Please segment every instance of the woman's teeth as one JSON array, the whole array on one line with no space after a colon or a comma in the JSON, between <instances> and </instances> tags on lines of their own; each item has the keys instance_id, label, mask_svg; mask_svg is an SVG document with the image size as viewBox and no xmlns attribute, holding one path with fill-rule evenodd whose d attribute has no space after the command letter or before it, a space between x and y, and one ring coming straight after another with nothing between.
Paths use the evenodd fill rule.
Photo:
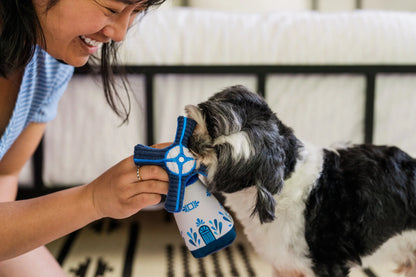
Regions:
<instances>
[{"instance_id":1,"label":"woman's teeth","mask_svg":"<svg viewBox=\"0 0 416 277\"><path fill-rule=\"evenodd\" d=\"M83 35L79 37L88 45L93 47L97 47L101 45L103 43L98 41L97 41L90 38L86 37Z\"/></svg>"}]
</instances>

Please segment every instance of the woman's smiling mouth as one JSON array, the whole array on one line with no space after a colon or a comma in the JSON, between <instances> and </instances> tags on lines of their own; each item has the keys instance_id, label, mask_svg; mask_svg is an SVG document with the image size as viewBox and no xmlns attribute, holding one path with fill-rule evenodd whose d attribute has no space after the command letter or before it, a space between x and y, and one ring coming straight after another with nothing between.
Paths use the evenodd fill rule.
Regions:
<instances>
[{"instance_id":1,"label":"woman's smiling mouth","mask_svg":"<svg viewBox=\"0 0 416 277\"><path fill-rule=\"evenodd\" d=\"M80 37L82 41L86 44L91 47L98 47L102 45L102 42L97 41L87 37L83 35L80 36Z\"/></svg>"}]
</instances>

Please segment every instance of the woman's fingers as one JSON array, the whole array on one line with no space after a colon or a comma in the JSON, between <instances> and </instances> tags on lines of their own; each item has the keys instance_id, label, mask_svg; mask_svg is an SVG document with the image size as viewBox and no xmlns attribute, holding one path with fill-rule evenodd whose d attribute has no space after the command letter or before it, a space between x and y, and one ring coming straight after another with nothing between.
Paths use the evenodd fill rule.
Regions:
<instances>
[{"instance_id":1,"label":"woman's fingers","mask_svg":"<svg viewBox=\"0 0 416 277\"><path fill-rule=\"evenodd\" d=\"M159 204L162 199L161 195L160 194L148 193L141 193L129 199L130 205L133 205L131 206L139 209L137 210L140 210L146 207Z\"/></svg>"},{"instance_id":2,"label":"woman's fingers","mask_svg":"<svg viewBox=\"0 0 416 277\"><path fill-rule=\"evenodd\" d=\"M157 180L169 182L168 175L164 169L158 166L154 165L142 165L144 166L139 166L139 169L134 172L137 181ZM137 175L141 176L140 177L140 180L139 180Z\"/></svg>"},{"instance_id":3,"label":"woman's fingers","mask_svg":"<svg viewBox=\"0 0 416 277\"><path fill-rule=\"evenodd\" d=\"M161 202L161 194L167 194L168 190L168 182L164 182L156 180L150 180L146 181L142 181L134 183L128 184L129 188L126 188L126 196L124 197L126 200L126 204L135 209L135 213L136 212L148 206L155 205Z\"/></svg>"},{"instance_id":4,"label":"woman's fingers","mask_svg":"<svg viewBox=\"0 0 416 277\"><path fill-rule=\"evenodd\" d=\"M154 180L169 181L168 179L168 175L165 170L158 166L154 165L141 165L143 166L135 167L135 171L134 171L136 179L140 179L138 181ZM159 149L165 148L171 145L173 143L160 143L158 144L152 145L151 147Z\"/></svg>"},{"instance_id":5,"label":"woman's fingers","mask_svg":"<svg viewBox=\"0 0 416 277\"><path fill-rule=\"evenodd\" d=\"M127 191L126 191L129 196L127 197L134 197L137 195L146 193L163 194L167 194L168 190L168 182L166 181L152 180L148 180L144 181L141 181L125 185L129 187Z\"/></svg>"}]
</instances>

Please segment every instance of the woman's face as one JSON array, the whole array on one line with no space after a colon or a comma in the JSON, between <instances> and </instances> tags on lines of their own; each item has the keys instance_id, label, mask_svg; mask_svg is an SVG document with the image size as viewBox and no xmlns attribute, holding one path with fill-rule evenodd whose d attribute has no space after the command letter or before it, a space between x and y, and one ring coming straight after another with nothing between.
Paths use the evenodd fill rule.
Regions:
<instances>
[{"instance_id":1,"label":"woman's face","mask_svg":"<svg viewBox=\"0 0 416 277\"><path fill-rule=\"evenodd\" d=\"M128 28L132 23L136 15L145 8L142 1L133 1L129 4L116 0L60 0L47 11L47 7L49 0L32 0L41 25L46 41L46 51L55 58L74 66L83 66L88 60L90 55L94 54L102 44L111 40L120 41L124 39Z\"/></svg>"}]
</instances>

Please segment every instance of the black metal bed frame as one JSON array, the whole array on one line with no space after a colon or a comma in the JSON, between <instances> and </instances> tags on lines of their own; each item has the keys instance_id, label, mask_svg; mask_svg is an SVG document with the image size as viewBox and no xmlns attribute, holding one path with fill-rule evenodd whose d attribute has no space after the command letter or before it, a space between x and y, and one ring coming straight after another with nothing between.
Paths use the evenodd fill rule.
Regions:
<instances>
[{"instance_id":1,"label":"black metal bed frame","mask_svg":"<svg viewBox=\"0 0 416 277\"><path fill-rule=\"evenodd\" d=\"M347 75L364 76L366 81L365 96L365 109L364 114L365 118L364 127L364 143L372 143L373 139L374 115L374 109L376 93L376 76L379 74L416 74L416 65L411 64L409 65L196 65L130 66L125 66L127 74L139 75L143 75L145 79L146 116L147 132L146 142L149 146L154 143L154 131L153 127L154 117L154 105L153 101L154 79L156 75L167 75L171 74L180 75L247 75L256 76L256 91L263 96L267 95L266 86L266 82L267 76L278 74L282 75L286 74L297 75L295 74L316 75ZM34 186L29 188L25 187L20 187L18 197L19 199L34 197L66 188L64 187L51 188L45 186L42 178L43 166L43 143L41 142L33 157L33 172ZM83 70L76 70L75 75L84 75L89 73Z\"/></svg>"},{"instance_id":2,"label":"black metal bed frame","mask_svg":"<svg viewBox=\"0 0 416 277\"><path fill-rule=\"evenodd\" d=\"M320 0L310 0L310 9L313 10L318 10L320 5ZM355 5L355 9L362 9L363 5L363 0L355 0L354 5ZM189 0L182 0L181 2L181 6L189 6Z\"/></svg>"}]
</instances>

